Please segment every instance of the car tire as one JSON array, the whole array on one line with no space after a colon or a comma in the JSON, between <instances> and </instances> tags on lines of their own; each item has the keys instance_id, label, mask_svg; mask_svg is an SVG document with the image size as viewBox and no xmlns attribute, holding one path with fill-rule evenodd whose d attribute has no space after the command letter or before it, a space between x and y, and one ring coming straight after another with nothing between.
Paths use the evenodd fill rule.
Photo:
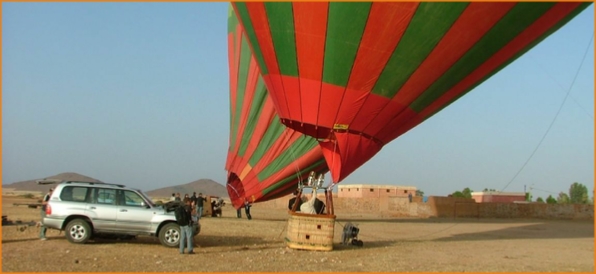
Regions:
<instances>
[{"instance_id":1,"label":"car tire","mask_svg":"<svg viewBox=\"0 0 596 274\"><path fill-rule=\"evenodd\" d=\"M93 233L92 232L91 227L88 222L82 219L74 219L68 223L65 230L65 234L68 241L72 243L84 244L90 239Z\"/></svg>"},{"instance_id":2,"label":"car tire","mask_svg":"<svg viewBox=\"0 0 596 274\"><path fill-rule=\"evenodd\" d=\"M180 226L178 224L174 223L169 223L162 227L162 228L159 233L159 239L162 245L166 246L167 247L179 247L179 243L181 234Z\"/></svg>"}]
</instances>

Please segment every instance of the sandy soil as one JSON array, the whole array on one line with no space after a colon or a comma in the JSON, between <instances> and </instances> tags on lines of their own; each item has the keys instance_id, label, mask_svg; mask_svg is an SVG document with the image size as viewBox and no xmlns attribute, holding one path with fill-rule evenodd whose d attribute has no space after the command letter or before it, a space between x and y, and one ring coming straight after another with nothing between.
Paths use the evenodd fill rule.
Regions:
<instances>
[{"instance_id":1,"label":"sandy soil","mask_svg":"<svg viewBox=\"0 0 596 274\"><path fill-rule=\"evenodd\" d=\"M100 240L83 245L70 244L58 231L49 230L49 241L40 241L38 237L39 229L34 226L15 225L2 227L2 272L42 271L59 272L83 271L88 272L152 272L291 271L320 272L340 271L423 272L429 271L478 272L561 272L594 272L594 223L589 221L527 220L482 219L400 219L384 217L379 214L349 214L337 212L334 250L329 252L296 250L285 247L284 240L288 214L283 210L265 210L257 205L252 210L253 220L237 219L232 208L224 206L224 218L202 218L202 231L195 239L198 245L195 255L179 255L177 249L162 247L156 238L142 237L130 241ZM7 215L9 220L35 221L39 219L39 209L32 209L25 206L12 206L16 202L34 202L34 200L4 196L2 200L2 215ZM349 221L358 224L360 231L359 237L364 243L363 247L340 245L342 226Z\"/></svg>"}]
</instances>

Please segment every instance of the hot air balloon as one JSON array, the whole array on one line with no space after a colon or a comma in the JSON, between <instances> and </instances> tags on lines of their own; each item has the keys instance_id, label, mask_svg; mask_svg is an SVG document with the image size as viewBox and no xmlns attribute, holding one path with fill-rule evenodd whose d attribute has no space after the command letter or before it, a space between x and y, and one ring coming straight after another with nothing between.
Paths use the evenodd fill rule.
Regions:
<instances>
[{"instance_id":1,"label":"hot air balloon","mask_svg":"<svg viewBox=\"0 0 596 274\"><path fill-rule=\"evenodd\" d=\"M272 101L268 94L255 59L251 52L241 26L231 8L228 20L228 50L230 79L230 124L229 147L226 164L227 176L227 189L233 205L237 208L241 207L246 199L251 202L265 201L290 194L295 190L300 180L305 179L310 171L321 172L328 172L324 158L316 140L292 129L284 126L277 115Z\"/></svg>"},{"instance_id":2,"label":"hot air balloon","mask_svg":"<svg viewBox=\"0 0 596 274\"><path fill-rule=\"evenodd\" d=\"M569 21L591 3L483 2L462 3L410 2L354 2L350 3L300 2L289 3L233 2L234 7L246 32L250 45L282 123L288 127L318 139L331 172L333 183L339 182L379 152L383 146L432 116L505 67Z\"/></svg>"}]
</instances>

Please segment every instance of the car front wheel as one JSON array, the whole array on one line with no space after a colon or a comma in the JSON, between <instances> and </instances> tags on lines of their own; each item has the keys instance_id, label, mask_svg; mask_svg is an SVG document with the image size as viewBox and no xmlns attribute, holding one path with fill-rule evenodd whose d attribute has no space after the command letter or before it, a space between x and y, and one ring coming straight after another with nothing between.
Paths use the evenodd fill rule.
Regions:
<instances>
[{"instance_id":1,"label":"car front wheel","mask_svg":"<svg viewBox=\"0 0 596 274\"><path fill-rule=\"evenodd\" d=\"M70 243L75 243L84 244L91 238L92 234L91 228L89 224L85 220L81 219L74 219L67 224L65 232L66 237Z\"/></svg>"},{"instance_id":2,"label":"car front wheel","mask_svg":"<svg viewBox=\"0 0 596 274\"><path fill-rule=\"evenodd\" d=\"M175 223L168 223L160 230L159 235L159 239L162 244L163 245L169 247L178 247L180 239L181 233L179 225Z\"/></svg>"}]
</instances>

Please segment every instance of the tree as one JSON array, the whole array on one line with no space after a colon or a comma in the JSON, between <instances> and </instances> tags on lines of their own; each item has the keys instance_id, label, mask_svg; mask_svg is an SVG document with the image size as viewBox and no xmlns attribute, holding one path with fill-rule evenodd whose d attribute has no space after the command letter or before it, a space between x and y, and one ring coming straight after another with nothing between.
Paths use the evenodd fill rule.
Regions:
<instances>
[{"instance_id":1,"label":"tree","mask_svg":"<svg viewBox=\"0 0 596 274\"><path fill-rule=\"evenodd\" d=\"M542 197L538 197L536 200L536 202L540 203L544 203L544 199L543 201Z\"/></svg>"},{"instance_id":2,"label":"tree","mask_svg":"<svg viewBox=\"0 0 596 274\"><path fill-rule=\"evenodd\" d=\"M546 200L546 203L549 204L556 204L557 202L557 200L556 199L551 196L553 195L549 195Z\"/></svg>"},{"instance_id":3,"label":"tree","mask_svg":"<svg viewBox=\"0 0 596 274\"><path fill-rule=\"evenodd\" d=\"M424 192L421 190L416 190L416 196L424 196Z\"/></svg>"},{"instance_id":4,"label":"tree","mask_svg":"<svg viewBox=\"0 0 596 274\"><path fill-rule=\"evenodd\" d=\"M456 192L452 193L452 197L461 198L465 198L465 195L460 191L454 191Z\"/></svg>"},{"instance_id":5,"label":"tree","mask_svg":"<svg viewBox=\"0 0 596 274\"><path fill-rule=\"evenodd\" d=\"M467 187L461 191L456 191L451 194L452 197L462 198L466 198L471 199L472 197L471 193L474 191Z\"/></svg>"},{"instance_id":6,"label":"tree","mask_svg":"<svg viewBox=\"0 0 596 274\"><path fill-rule=\"evenodd\" d=\"M557 203L560 204L568 204L570 201L569 197L566 193L562 192L560 192L557 199Z\"/></svg>"},{"instance_id":7,"label":"tree","mask_svg":"<svg viewBox=\"0 0 596 274\"><path fill-rule=\"evenodd\" d=\"M532 195L528 192L526 192L525 195L525 201L531 202L532 200Z\"/></svg>"},{"instance_id":8,"label":"tree","mask_svg":"<svg viewBox=\"0 0 596 274\"><path fill-rule=\"evenodd\" d=\"M569 193L569 197L570 203L575 204L587 204L589 201L587 188L583 184L576 182L575 182L570 186Z\"/></svg>"},{"instance_id":9,"label":"tree","mask_svg":"<svg viewBox=\"0 0 596 274\"><path fill-rule=\"evenodd\" d=\"M462 194L463 194L465 198L471 199L472 197L471 193L473 192L470 188L466 187L467 188L463 189Z\"/></svg>"}]
</instances>

